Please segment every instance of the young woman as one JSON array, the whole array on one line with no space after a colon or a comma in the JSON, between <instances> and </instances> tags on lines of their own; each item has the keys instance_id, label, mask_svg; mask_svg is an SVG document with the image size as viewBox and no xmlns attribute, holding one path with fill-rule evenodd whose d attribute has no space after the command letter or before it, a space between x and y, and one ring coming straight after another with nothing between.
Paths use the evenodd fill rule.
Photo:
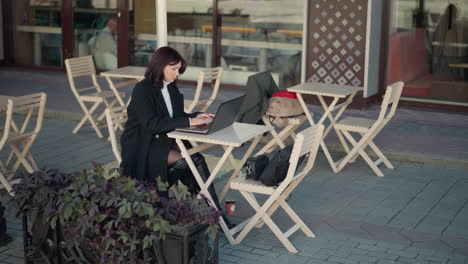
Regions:
<instances>
[{"instance_id":1,"label":"young woman","mask_svg":"<svg viewBox=\"0 0 468 264\"><path fill-rule=\"evenodd\" d=\"M163 181L168 182L170 186L180 180L189 187L190 192L196 193L200 190L190 170L188 165L182 157L174 140L167 137L167 133L180 127L197 126L209 123L213 119L213 114L203 113L188 114L184 112L184 100L176 85L176 79L186 70L186 62L175 49L168 47L161 47L153 55L145 73L145 79L139 82L134 88L131 101L128 107L128 120L121 138L122 167L124 174L140 180L156 183L157 176ZM206 180L211 175L202 154L193 154L192 158L201 176ZM222 210L214 189L212 186L209 191L219 210ZM164 197L168 192L160 192Z\"/></svg>"}]
</instances>

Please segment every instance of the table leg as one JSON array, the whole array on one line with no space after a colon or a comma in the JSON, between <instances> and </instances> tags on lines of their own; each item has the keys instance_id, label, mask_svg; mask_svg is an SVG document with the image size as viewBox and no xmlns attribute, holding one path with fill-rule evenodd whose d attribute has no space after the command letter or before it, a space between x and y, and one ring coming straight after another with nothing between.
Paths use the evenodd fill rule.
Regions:
<instances>
[{"instance_id":1,"label":"table leg","mask_svg":"<svg viewBox=\"0 0 468 264\"><path fill-rule=\"evenodd\" d=\"M304 100L301 94L300 93L296 93L299 101L303 109L308 120L312 127L315 124L313 120L312 116L308 109L307 105L306 105Z\"/></svg>"},{"instance_id":2,"label":"table leg","mask_svg":"<svg viewBox=\"0 0 468 264\"><path fill-rule=\"evenodd\" d=\"M323 134L323 138L325 138L331 130L331 128L333 128L345 150L348 154L349 150L349 147L340 131L335 128L336 120L338 120L350 102L348 98L348 100L340 109L334 118L331 112L333 111L338 100L334 100L332 104L328 107L327 106L325 101L322 96L318 96L320 102L324 110L325 109L331 109L331 110L327 112L328 119L330 120L330 124L325 130ZM337 99L339 98L334 98ZM325 113L324 116L325 118Z\"/></svg>"},{"instance_id":3,"label":"table leg","mask_svg":"<svg viewBox=\"0 0 468 264\"><path fill-rule=\"evenodd\" d=\"M208 190L209 183L211 184L220 168L227 158L231 153L234 147L230 146L227 149L206 182L203 181L186 147L181 139L176 139L176 143L181 151L182 156L184 157L192 172L201 190L200 192L209 200L209 205L217 209L213 202L213 199L210 194ZM219 223L229 242L234 245L235 241L232 235L223 218L220 215L219 219Z\"/></svg>"}]
</instances>

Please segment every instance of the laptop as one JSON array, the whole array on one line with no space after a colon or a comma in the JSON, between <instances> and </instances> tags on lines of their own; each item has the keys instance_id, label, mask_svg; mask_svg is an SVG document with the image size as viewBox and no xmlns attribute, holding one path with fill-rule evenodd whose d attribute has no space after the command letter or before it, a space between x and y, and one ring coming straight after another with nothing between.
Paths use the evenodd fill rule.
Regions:
<instances>
[{"instance_id":1,"label":"laptop","mask_svg":"<svg viewBox=\"0 0 468 264\"><path fill-rule=\"evenodd\" d=\"M195 127L191 127L177 128L176 131L189 132L203 134L209 134L218 131L227 127L231 125L236 121L242 104L245 97L245 95L223 102L219 107L211 123L204 125Z\"/></svg>"}]
</instances>

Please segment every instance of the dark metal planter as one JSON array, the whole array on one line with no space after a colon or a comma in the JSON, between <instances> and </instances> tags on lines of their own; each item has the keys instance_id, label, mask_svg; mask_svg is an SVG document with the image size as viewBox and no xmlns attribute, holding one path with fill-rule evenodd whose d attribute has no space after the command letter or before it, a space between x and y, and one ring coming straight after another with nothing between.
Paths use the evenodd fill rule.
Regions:
<instances>
[{"instance_id":1,"label":"dark metal planter","mask_svg":"<svg viewBox=\"0 0 468 264\"><path fill-rule=\"evenodd\" d=\"M1 201L0 203L0 246L6 245L12 241L12 239L6 232L7 229L6 220L4 216L5 208L3 207Z\"/></svg>"},{"instance_id":2,"label":"dark metal planter","mask_svg":"<svg viewBox=\"0 0 468 264\"><path fill-rule=\"evenodd\" d=\"M164 240L155 241L153 248L150 253L154 260L150 263L167 264L218 264L218 234L214 240L209 239L206 233L206 229L209 225L194 224L190 224L182 227L176 226L171 227L172 232L167 234ZM77 247L72 240L67 239L67 237L58 223L55 230L37 220L29 229L27 222L27 217L23 215L23 222L25 262L27 264L95 264L87 259L93 252L87 249L87 245L82 244Z\"/></svg>"},{"instance_id":3,"label":"dark metal planter","mask_svg":"<svg viewBox=\"0 0 468 264\"><path fill-rule=\"evenodd\" d=\"M154 250L156 254L156 258L159 264L218 264L218 234L216 234L215 240L211 241L207 236L206 231L207 225L198 225L190 224L185 226L173 226L171 233L167 234L165 239L155 243Z\"/></svg>"}]
</instances>

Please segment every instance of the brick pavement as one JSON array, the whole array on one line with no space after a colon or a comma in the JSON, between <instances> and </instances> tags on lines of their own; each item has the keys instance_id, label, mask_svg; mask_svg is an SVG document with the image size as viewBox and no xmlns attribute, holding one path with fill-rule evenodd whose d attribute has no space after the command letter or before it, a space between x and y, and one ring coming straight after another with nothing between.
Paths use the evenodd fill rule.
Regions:
<instances>
[{"instance_id":1,"label":"brick pavement","mask_svg":"<svg viewBox=\"0 0 468 264\"><path fill-rule=\"evenodd\" d=\"M270 231L266 227L252 231L240 245L231 245L222 237L220 246L220 263L402 263L468 263L468 191L468 173L464 169L441 167L401 162L395 162L395 170L385 170L385 178L379 178L373 175L365 164L359 160L339 174L333 174L322 154L319 153L315 168L290 197L289 202L298 211L305 221L316 234L317 238L308 238L299 232L292 236L293 244L301 251L296 255L288 253ZM69 171L91 167L92 160L107 163L113 161L110 145L108 141L97 138L89 126L76 135L71 134L74 123L69 121L45 119L42 131L31 151L39 165ZM0 263L22 263L22 253L21 222L8 210L7 214L8 232L15 240L0 249ZM230 191L228 197L238 200L235 222L254 213L237 193ZM273 218L282 226L286 226L289 222L283 213ZM221 178L217 183L217 188L221 188L225 179ZM235 154L238 158L244 149L238 149ZM210 154L219 155L219 150L214 150ZM4 157L5 153L0 153L0 157ZM3 193L2 200L7 199Z\"/></svg>"},{"instance_id":2,"label":"brick pavement","mask_svg":"<svg viewBox=\"0 0 468 264\"><path fill-rule=\"evenodd\" d=\"M382 132L376 142L396 166L395 170L384 170L385 178L377 178L361 159L337 174L332 173L322 154L319 154L314 170L295 191L289 201L318 237L310 239L298 232L292 236L293 244L301 251L296 255L288 253L266 227L252 231L241 245L231 246L223 238L220 245L220 263L468 263L468 170L468 124L466 115L455 113L426 113L407 108L399 108L394 119ZM0 70L0 88L3 94L19 95L37 91L46 91L48 95L47 111L69 111L74 115L55 115L63 120L46 119L40 135L32 148L32 153L39 165L69 171L74 171L91 167L92 160L106 163L114 160L109 141L98 139L90 128L81 130L77 135L70 134L75 123L63 119L81 114L71 93L63 73L50 73L11 71ZM0 248L0 263L23 263L22 254L21 223L10 210L7 214L8 232L15 239L12 243ZM248 216L253 212L237 193L230 192L228 197L238 200L235 222ZM347 113L364 116L378 113L378 107L374 106L366 111L350 109ZM240 91L222 90L218 102L237 95ZM283 227L288 224L285 214L280 213L273 219ZM316 118L320 116L321 110L316 106L311 106ZM216 188L222 188L224 177L216 182ZM222 150L211 150L210 154L219 156ZM239 157L245 148L236 150L234 154ZM338 158L340 150L335 148L334 156ZM182 88L184 93L192 94L190 89ZM1 193L2 202L7 198ZM19 82L17 76L25 76ZM330 142L337 141L331 136ZM1 159L6 153L0 153Z\"/></svg>"}]
</instances>

